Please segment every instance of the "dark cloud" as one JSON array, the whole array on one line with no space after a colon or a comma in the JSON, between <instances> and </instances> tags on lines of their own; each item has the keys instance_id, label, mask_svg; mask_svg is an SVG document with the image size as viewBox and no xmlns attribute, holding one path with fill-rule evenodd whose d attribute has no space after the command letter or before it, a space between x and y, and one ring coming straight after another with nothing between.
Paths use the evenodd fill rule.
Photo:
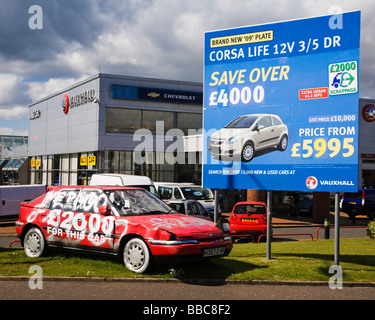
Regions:
<instances>
[{"instance_id":1,"label":"dark cloud","mask_svg":"<svg viewBox=\"0 0 375 320\"><path fill-rule=\"evenodd\" d=\"M130 1L62 0L38 0L30 2L29 0L2 0L0 14L0 54L9 59L20 59L34 62L53 59L56 54L63 52L68 49L71 44L76 42L85 47L92 47L101 32L108 22L109 15L113 15L116 19L120 18L119 13L115 8L121 5L121 12L123 12L123 6ZM29 28L29 20L34 21L36 12L29 13L29 8L33 5L38 5L42 10L42 17L43 29L39 30ZM131 16L130 12L125 11L125 19ZM133 7L129 4L129 8Z\"/></svg>"}]
</instances>

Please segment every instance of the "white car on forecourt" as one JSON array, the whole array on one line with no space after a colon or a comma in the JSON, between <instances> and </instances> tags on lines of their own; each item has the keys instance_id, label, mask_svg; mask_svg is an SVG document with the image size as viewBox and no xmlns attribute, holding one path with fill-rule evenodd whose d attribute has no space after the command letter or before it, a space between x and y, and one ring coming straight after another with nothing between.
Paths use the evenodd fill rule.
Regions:
<instances>
[{"instance_id":1,"label":"white car on forecourt","mask_svg":"<svg viewBox=\"0 0 375 320\"><path fill-rule=\"evenodd\" d=\"M214 156L224 160L227 158L232 161L236 160L244 162L248 162L252 160L256 151L271 148L276 148L281 151L286 151L288 143L288 129L279 116L272 114L251 114L238 117L233 120L223 128L213 133L210 138L209 143L209 151Z\"/></svg>"}]
</instances>

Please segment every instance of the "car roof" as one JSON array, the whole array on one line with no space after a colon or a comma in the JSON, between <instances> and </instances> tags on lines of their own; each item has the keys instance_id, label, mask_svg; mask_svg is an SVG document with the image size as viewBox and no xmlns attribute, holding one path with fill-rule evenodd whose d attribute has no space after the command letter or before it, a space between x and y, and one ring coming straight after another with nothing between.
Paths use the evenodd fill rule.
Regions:
<instances>
[{"instance_id":1,"label":"car roof","mask_svg":"<svg viewBox=\"0 0 375 320\"><path fill-rule=\"evenodd\" d=\"M243 202L238 202L234 205L240 205L255 204L262 205L266 206L265 202L257 201L241 201Z\"/></svg>"},{"instance_id":2,"label":"car roof","mask_svg":"<svg viewBox=\"0 0 375 320\"><path fill-rule=\"evenodd\" d=\"M240 117L253 116L274 116L278 117L279 116L275 114L261 113L258 113L254 114L249 114L243 115Z\"/></svg>"},{"instance_id":3,"label":"car roof","mask_svg":"<svg viewBox=\"0 0 375 320\"><path fill-rule=\"evenodd\" d=\"M58 186L49 186L47 189L47 191L54 190L56 191L64 189L80 189L95 190L99 189L104 190L143 190L143 188L135 187L115 186L106 186L108 185L100 186L95 186L80 185L70 186L66 185L62 185Z\"/></svg>"},{"instance_id":4,"label":"car roof","mask_svg":"<svg viewBox=\"0 0 375 320\"><path fill-rule=\"evenodd\" d=\"M179 203L194 202L198 202L197 200L193 199L168 199L164 200L170 203Z\"/></svg>"}]
</instances>

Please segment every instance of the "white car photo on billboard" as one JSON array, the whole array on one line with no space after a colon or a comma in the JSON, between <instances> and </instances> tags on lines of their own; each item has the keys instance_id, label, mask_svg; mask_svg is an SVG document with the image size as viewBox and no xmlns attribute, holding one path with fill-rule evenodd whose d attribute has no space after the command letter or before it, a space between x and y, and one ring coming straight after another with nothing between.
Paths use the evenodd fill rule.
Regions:
<instances>
[{"instance_id":1,"label":"white car photo on billboard","mask_svg":"<svg viewBox=\"0 0 375 320\"><path fill-rule=\"evenodd\" d=\"M213 133L210 138L208 147L211 155L222 160L250 162L259 150L263 150L272 151L276 150L285 151L288 145L288 129L279 116L272 114L249 114L237 117L223 128Z\"/></svg>"}]
</instances>

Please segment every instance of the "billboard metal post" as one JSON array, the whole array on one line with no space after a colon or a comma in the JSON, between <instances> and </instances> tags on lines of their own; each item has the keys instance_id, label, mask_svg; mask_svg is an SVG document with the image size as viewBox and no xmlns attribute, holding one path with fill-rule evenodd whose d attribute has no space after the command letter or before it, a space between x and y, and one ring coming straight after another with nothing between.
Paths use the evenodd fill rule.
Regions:
<instances>
[{"instance_id":1,"label":"billboard metal post","mask_svg":"<svg viewBox=\"0 0 375 320\"><path fill-rule=\"evenodd\" d=\"M339 255L340 235L340 210L339 205L340 197L340 193L336 192L338 193L335 193L335 240L334 259L334 265L339 266Z\"/></svg>"},{"instance_id":2,"label":"billboard metal post","mask_svg":"<svg viewBox=\"0 0 375 320\"><path fill-rule=\"evenodd\" d=\"M270 260L271 258L271 235L272 217L272 191L267 191L267 234L267 260Z\"/></svg>"},{"instance_id":3,"label":"billboard metal post","mask_svg":"<svg viewBox=\"0 0 375 320\"><path fill-rule=\"evenodd\" d=\"M218 191L216 188L214 191L214 222L216 223L218 220L218 200L219 202L218 197Z\"/></svg>"}]
</instances>

